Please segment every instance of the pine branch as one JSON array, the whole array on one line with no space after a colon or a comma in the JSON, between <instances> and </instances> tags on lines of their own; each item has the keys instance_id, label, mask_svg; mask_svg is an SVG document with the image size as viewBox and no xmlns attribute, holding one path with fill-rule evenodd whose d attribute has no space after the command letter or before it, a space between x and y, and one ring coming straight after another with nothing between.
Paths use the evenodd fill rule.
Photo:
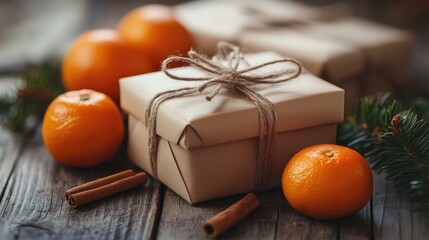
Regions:
<instances>
[{"instance_id":1,"label":"pine branch","mask_svg":"<svg viewBox=\"0 0 429 240\"><path fill-rule=\"evenodd\" d=\"M353 115L347 119L345 123L340 126L338 139L340 144L348 146L355 149L365 156L375 170L379 170L385 172L387 180L393 180L395 187L406 186L408 193L408 197L429 205L429 128L426 120L429 113L429 101L422 99L418 99L404 103L392 100L386 95L376 97L360 99L357 104Z\"/></svg>"},{"instance_id":2,"label":"pine branch","mask_svg":"<svg viewBox=\"0 0 429 240\"><path fill-rule=\"evenodd\" d=\"M429 204L429 128L427 122L421 119L419 120L417 116L418 115L410 111L405 113L396 115L392 120L393 132L389 132L382 134L380 143L382 148L388 150L377 160L380 169L386 172L386 178L393 181L397 185L408 185L408 193L411 198Z\"/></svg>"},{"instance_id":3,"label":"pine branch","mask_svg":"<svg viewBox=\"0 0 429 240\"><path fill-rule=\"evenodd\" d=\"M60 76L60 66L58 62L50 61L38 65L28 66L17 78L16 84L18 88L17 92L13 95L7 94L0 95L0 120L3 125L15 132L31 134L35 131L41 122L45 111L50 102L58 95L64 91Z\"/></svg>"}]
</instances>

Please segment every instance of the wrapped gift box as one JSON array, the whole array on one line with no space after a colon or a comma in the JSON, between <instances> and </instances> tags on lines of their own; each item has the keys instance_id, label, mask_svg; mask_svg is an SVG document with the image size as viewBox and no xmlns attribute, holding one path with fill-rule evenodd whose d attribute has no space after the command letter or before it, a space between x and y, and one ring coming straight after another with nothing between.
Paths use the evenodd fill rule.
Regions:
<instances>
[{"instance_id":1,"label":"wrapped gift box","mask_svg":"<svg viewBox=\"0 0 429 240\"><path fill-rule=\"evenodd\" d=\"M406 81L405 74L412 50L412 38L408 33L386 26L374 23L366 20L353 17L348 17L329 22L320 22L301 28L301 31L307 35L330 40L336 43L345 44L360 51L364 55L366 64L362 74L364 89L363 94L366 94L381 90L394 92L407 88L408 82Z\"/></svg>"},{"instance_id":2,"label":"wrapped gift box","mask_svg":"<svg viewBox=\"0 0 429 240\"><path fill-rule=\"evenodd\" d=\"M158 179L190 203L196 203L207 200L245 192L254 191L256 164L258 148L259 121L257 108L252 102L232 90L223 89L210 102L205 100L204 94L176 98L165 101L160 106L158 111L156 132L160 137L157 158ZM344 96L343 90L307 72L303 72L299 77L282 83L270 84L257 84L252 87L274 104L278 116L276 149L268 188L280 186L280 178L285 165L292 155L304 147L319 143L334 143L336 135L336 124L343 120ZM129 131L128 152L129 158L146 171L153 174L150 166L147 129L144 122L146 105L156 94L169 90L199 85L194 82L172 80L162 72L157 72L120 79L121 107L129 116ZM246 55L246 62L254 65L282 58L279 54L269 52ZM189 66L170 70L176 74L189 77L205 74L195 68ZM290 66L286 63L265 66L263 71L273 72Z\"/></svg>"},{"instance_id":3,"label":"wrapped gift box","mask_svg":"<svg viewBox=\"0 0 429 240\"><path fill-rule=\"evenodd\" d=\"M234 42L251 51L275 51L299 60L310 72L346 90L346 106L350 109L357 97L372 93L377 90L382 91L396 91L403 90L407 83L404 79L404 75L412 47L412 39L406 32L377 24L350 16L344 7L337 6L312 8L296 2L268 0L260 1L238 1L206 0L187 3L177 6L177 11L181 21L193 35L197 47L208 54L212 54L219 39Z\"/></svg>"}]
</instances>

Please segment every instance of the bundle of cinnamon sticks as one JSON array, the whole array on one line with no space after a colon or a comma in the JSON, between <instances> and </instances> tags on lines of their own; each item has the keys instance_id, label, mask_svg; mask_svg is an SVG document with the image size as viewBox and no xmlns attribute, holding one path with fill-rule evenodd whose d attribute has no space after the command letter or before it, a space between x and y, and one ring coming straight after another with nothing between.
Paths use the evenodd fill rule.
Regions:
<instances>
[{"instance_id":1,"label":"bundle of cinnamon sticks","mask_svg":"<svg viewBox=\"0 0 429 240\"><path fill-rule=\"evenodd\" d=\"M66 191L65 196L65 200L74 208L76 208L83 205L103 198L112 195L138 186L144 184L148 181L148 177L146 173L142 172L140 173L136 173L132 170L127 170L122 172L115 174L99 179L77 186Z\"/></svg>"},{"instance_id":2,"label":"bundle of cinnamon sticks","mask_svg":"<svg viewBox=\"0 0 429 240\"><path fill-rule=\"evenodd\" d=\"M144 184L148 181L148 176L145 172L136 173L132 170L128 170L102 178L77 186L66 191L65 196L66 201L74 208L76 208L83 205L103 198ZM215 238L225 231L232 227L248 215L259 206L260 201L254 193L249 193L240 200L225 210L203 223L202 228L206 236L210 238Z\"/></svg>"}]
</instances>

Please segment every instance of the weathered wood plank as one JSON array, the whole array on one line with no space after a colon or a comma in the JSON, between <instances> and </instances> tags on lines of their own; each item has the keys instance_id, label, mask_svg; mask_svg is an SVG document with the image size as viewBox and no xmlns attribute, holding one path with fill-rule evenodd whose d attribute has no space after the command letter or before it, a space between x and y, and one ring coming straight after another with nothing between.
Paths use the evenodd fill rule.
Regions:
<instances>
[{"instance_id":1,"label":"weathered wood plank","mask_svg":"<svg viewBox=\"0 0 429 240\"><path fill-rule=\"evenodd\" d=\"M258 194L261 200L261 206L241 222L228 231L223 234L219 239L227 239L231 238L238 239L311 239L315 238L320 239L335 239L337 235L337 221L319 221L303 216L292 209L286 201L280 189L275 189ZM164 204L157 235L158 239L204 239L204 235L201 229L201 223L229 206L239 199L242 196L236 196L224 198L203 203L193 206L182 199L172 191L167 190L165 195Z\"/></svg>"},{"instance_id":2,"label":"weathered wood plank","mask_svg":"<svg viewBox=\"0 0 429 240\"><path fill-rule=\"evenodd\" d=\"M276 193L276 203L272 203L278 205L278 210L279 218L277 230L276 239L336 239L337 237L338 222L336 220L328 221L315 220L315 219L305 216L297 212L289 205L285 199L281 190L279 189Z\"/></svg>"},{"instance_id":3,"label":"weathered wood plank","mask_svg":"<svg viewBox=\"0 0 429 240\"><path fill-rule=\"evenodd\" d=\"M256 239L367 239L371 239L372 235L371 229L371 203L369 203L359 212L351 216L339 220L325 221L316 220L305 216L297 212L288 204L283 195L281 189L275 189L257 195L261 198L261 206L253 213L236 226L221 236L221 238ZM157 236L161 239L202 239L204 236L200 228L201 223L238 200L239 196L232 197L211 201L193 206L189 204L171 191L167 189Z\"/></svg>"},{"instance_id":4,"label":"weathered wood plank","mask_svg":"<svg viewBox=\"0 0 429 240\"><path fill-rule=\"evenodd\" d=\"M38 141L30 143L23 154L19 159L9 182L0 206L0 239L42 239L46 238L53 239L63 238L70 239L144 239L151 238L155 228L161 204L162 192L159 183L150 180L147 186L143 186L90 204L74 210L62 199L66 189L91 180L101 177L132 167L131 163L124 157L125 153L120 154L117 158L99 167L88 169L74 169L63 166L53 160L39 139Z\"/></svg>"},{"instance_id":5,"label":"weathered wood plank","mask_svg":"<svg viewBox=\"0 0 429 240\"><path fill-rule=\"evenodd\" d=\"M24 140L14 135L4 127L0 126L0 202L1 202L3 194L16 162L21 152ZM0 93L3 97L3 94L13 94L16 90L13 77L4 76L6 77L0 77Z\"/></svg>"},{"instance_id":6,"label":"weathered wood plank","mask_svg":"<svg viewBox=\"0 0 429 240\"><path fill-rule=\"evenodd\" d=\"M20 154L22 149L23 143L22 139L17 138L13 138L10 133L0 127L0 203L2 200L4 191L6 187L15 165L16 160L17 160Z\"/></svg>"},{"instance_id":7,"label":"weathered wood plank","mask_svg":"<svg viewBox=\"0 0 429 240\"><path fill-rule=\"evenodd\" d=\"M157 239L205 239L201 226L203 222L234 203L243 196L234 196L206 202L200 204L192 205L188 203L170 190L167 190L165 194L164 203L157 234ZM222 238L250 239L261 238L274 238L277 213L268 208L275 208L275 206L268 206L263 200L260 207L236 226L222 235Z\"/></svg>"},{"instance_id":8,"label":"weathered wood plank","mask_svg":"<svg viewBox=\"0 0 429 240\"><path fill-rule=\"evenodd\" d=\"M372 239L372 217L371 212L372 204L372 200L361 210L354 215L339 220L339 239L345 240L348 239Z\"/></svg>"},{"instance_id":9,"label":"weathered wood plank","mask_svg":"<svg viewBox=\"0 0 429 240\"><path fill-rule=\"evenodd\" d=\"M376 175L375 186L373 200L373 232L375 239L386 239L390 240L399 239L427 239L429 235L429 227L428 216L418 210L418 204L412 202L408 199L403 191L398 191L392 187L392 183L384 181L383 175Z\"/></svg>"}]
</instances>

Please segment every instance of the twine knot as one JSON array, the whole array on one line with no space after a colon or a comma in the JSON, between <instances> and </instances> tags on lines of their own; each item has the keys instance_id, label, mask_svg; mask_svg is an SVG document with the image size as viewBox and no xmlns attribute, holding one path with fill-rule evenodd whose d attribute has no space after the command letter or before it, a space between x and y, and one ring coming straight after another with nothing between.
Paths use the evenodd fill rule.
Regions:
<instances>
[{"instance_id":1,"label":"twine knot","mask_svg":"<svg viewBox=\"0 0 429 240\"><path fill-rule=\"evenodd\" d=\"M162 63L162 71L169 77L174 80L189 81L205 81L197 87L188 87L162 92L153 97L148 104L145 114L145 123L148 128L149 142L149 153L152 171L154 176L157 177L157 154L159 137L156 133L157 112L161 103L169 99L191 95L203 92L209 87L214 86L213 90L206 96L206 101L211 101L219 92L223 88L234 89L242 95L254 102L258 110L259 120L259 145L258 158L256 163L255 190L260 190L265 188L269 183L270 175L272 168L272 157L274 153L277 116L274 106L270 101L249 86L256 84L271 84L283 82L296 78L301 74L302 70L301 64L293 59L288 58L275 60L252 66L245 60L242 51L238 46L224 42L220 42L218 46L218 53L210 59L192 50L188 52L187 57L177 56L171 56ZM188 64L206 72L208 76L198 77L189 77L176 75L170 72L168 68L168 64L174 61L180 61ZM288 69L283 69L279 71L264 73L260 72L256 73L253 71L272 65L285 62L289 62L296 66L296 68ZM243 68L238 68L242 65L246 66Z\"/></svg>"}]
</instances>

